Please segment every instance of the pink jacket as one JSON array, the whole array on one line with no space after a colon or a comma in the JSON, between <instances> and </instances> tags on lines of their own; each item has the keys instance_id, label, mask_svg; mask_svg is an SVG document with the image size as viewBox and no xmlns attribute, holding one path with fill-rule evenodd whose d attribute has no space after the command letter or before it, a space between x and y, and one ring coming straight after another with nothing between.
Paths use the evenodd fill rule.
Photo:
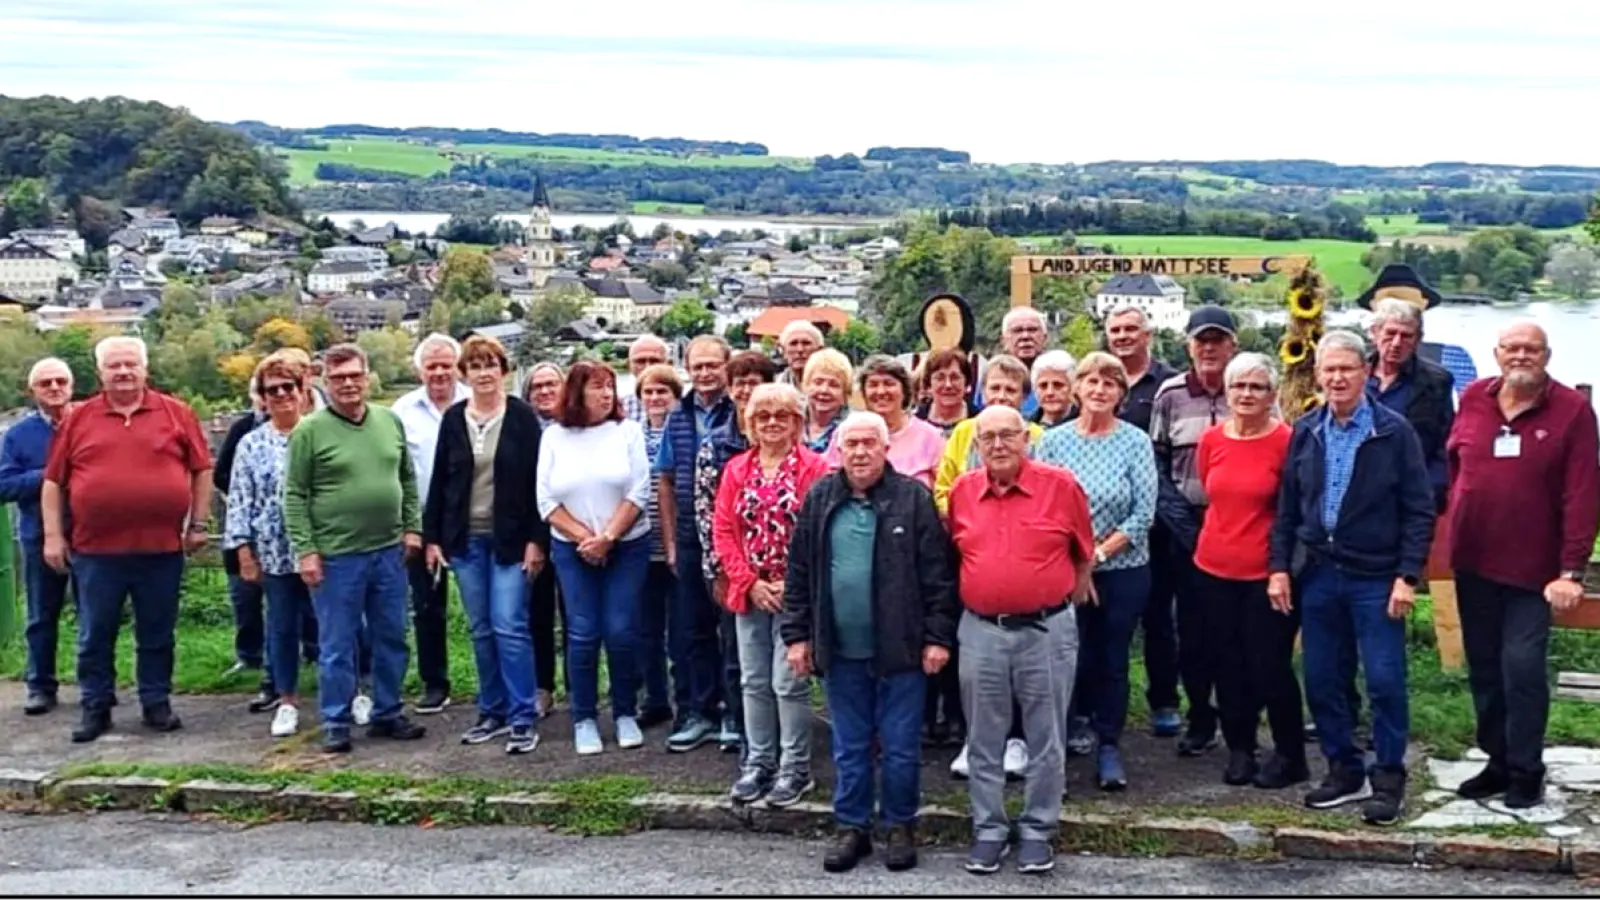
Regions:
<instances>
[{"instance_id":1,"label":"pink jacket","mask_svg":"<svg viewBox=\"0 0 1600 900\"><path fill-rule=\"evenodd\" d=\"M731 459L723 470L717 493L712 526L713 546L728 581L724 607L736 614L743 614L751 610L748 595L757 578L746 551L747 525L738 513L739 502L746 485L753 473L760 474L759 449L754 447ZM830 470L822 457L799 443L799 470L796 481L797 494L803 500L813 483Z\"/></svg>"}]
</instances>

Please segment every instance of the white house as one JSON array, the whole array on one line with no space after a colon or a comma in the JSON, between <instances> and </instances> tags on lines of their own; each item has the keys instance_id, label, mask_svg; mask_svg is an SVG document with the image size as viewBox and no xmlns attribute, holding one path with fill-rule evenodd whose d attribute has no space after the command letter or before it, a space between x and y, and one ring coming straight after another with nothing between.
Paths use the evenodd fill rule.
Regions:
<instances>
[{"instance_id":1,"label":"white house","mask_svg":"<svg viewBox=\"0 0 1600 900\"><path fill-rule=\"evenodd\" d=\"M1139 308L1154 328L1180 332L1185 325L1186 313L1184 306L1186 295L1184 288L1168 275L1136 274L1117 274L1102 284L1094 300L1096 316L1103 320L1109 312L1119 307L1132 306Z\"/></svg>"},{"instance_id":2,"label":"white house","mask_svg":"<svg viewBox=\"0 0 1600 900\"><path fill-rule=\"evenodd\" d=\"M47 249L23 239L0 240L0 294L16 299L49 299L57 295L59 280L76 281L79 274L78 266L69 258L64 260Z\"/></svg>"},{"instance_id":3,"label":"white house","mask_svg":"<svg viewBox=\"0 0 1600 900\"><path fill-rule=\"evenodd\" d=\"M353 285L373 280L377 274L364 263L354 262L323 262L314 267L310 272L307 279L307 289L314 294L347 294Z\"/></svg>"},{"instance_id":4,"label":"white house","mask_svg":"<svg viewBox=\"0 0 1600 900\"><path fill-rule=\"evenodd\" d=\"M86 256L86 241L71 228L45 228L43 229L18 229L11 234L13 238L26 241L53 254L60 259L66 260Z\"/></svg>"},{"instance_id":5,"label":"white house","mask_svg":"<svg viewBox=\"0 0 1600 900\"><path fill-rule=\"evenodd\" d=\"M373 270L380 270L388 266L388 253L383 247L365 246L339 245L324 248L320 251L322 260L329 263L357 263L362 264Z\"/></svg>"}]
</instances>

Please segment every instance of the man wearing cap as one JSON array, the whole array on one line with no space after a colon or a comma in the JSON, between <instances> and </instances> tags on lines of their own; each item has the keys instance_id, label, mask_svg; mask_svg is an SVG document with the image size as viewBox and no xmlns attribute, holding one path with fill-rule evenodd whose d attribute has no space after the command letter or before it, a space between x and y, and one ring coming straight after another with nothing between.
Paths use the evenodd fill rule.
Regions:
<instances>
[{"instance_id":1,"label":"man wearing cap","mask_svg":"<svg viewBox=\"0 0 1600 900\"><path fill-rule=\"evenodd\" d=\"M1218 717L1211 699L1214 686L1207 639L1209 621L1192 561L1207 500L1197 471L1196 452L1202 433L1230 417L1225 394L1224 371L1237 350L1237 326L1231 314L1219 306L1207 305L1195 309L1187 322L1187 352L1193 364L1189 371L1171 377L1157 390L1151 413L1150 432L1160 476L1158 480L1157 522L1170 534L1169 578L1176 594L1179 674L1189 706L1186 730L1176 747L1180 756L1197 756L1216 746Z\"/></svg>"}]
</instances>

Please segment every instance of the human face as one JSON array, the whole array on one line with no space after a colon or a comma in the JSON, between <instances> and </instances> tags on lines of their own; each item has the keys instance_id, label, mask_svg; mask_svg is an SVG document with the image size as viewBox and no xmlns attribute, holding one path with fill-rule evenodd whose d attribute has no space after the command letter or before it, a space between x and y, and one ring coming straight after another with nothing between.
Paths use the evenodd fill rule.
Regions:
<instances>
[{"instance_id":1,"label":"human face","mask_svg":"<svg viewBox=\"0 0 1600 900\"><path fill-rule=\"evenodd\" d=\"M1547 368L1551 353L1545 332L1538 326L1529 323L1511 326L1502 332L1495 350L1496 361L1506 382L1517 388L1534 388L1542 385L1547 377Z\"/></svg>"},{"instance_id":2,"label":"human face","mask_svg":"<svg viewBox=\"0 0 1600 900\"><path fill-rule=\"evenodd\" d=\"M1039 355L1043 348L1045 340L1045 330L1039 318L1034 316L1022 316L1006 327L1002 336L1002 342L1007 352L1025 362L1030 362Z\"/></svg>"},{"instance_id":3,"label":"human face","mask_svg":"<svg viewBox=\"0 0 1600 900\"><path fill-rule=\"evenodd\" d=\"M1378 348L1379 356L1383 363L1392 367L1399 366L1407 362L1416 351L1420 336L1419 330L1415 325L1390 318L1372 329L1372 337Z\"/></svg>"},{"instance_id":4,"label":"human face","mask_svg":"<svg viewBox=\"0 0 1600 900\"><path fill-rule=\"evenodd\" d=\"M297 417L302 408L301 386L295 381L279 377L264 378L260 390L268 411L274 418Z\"/></svg>"},{"instance_id":5,"label":"human face","mask_svg":"<svg viewBox=\"0 0 1600 900\"><path fill-rule=\"evenodd\" d=\"M756 387L765 382L761 375L752 373L743 375L733 379L729 389L729 393L734 402L739 409L744 409L751 395Z\"/></svg>"},{"instance_id":6,"label":"human face","mask_svg":"<svg viewBox=\"0 0 1600 900\"><path fill-rule=\"evenodd\" d=\"M1052 420L1059 419L1066 414L1071 402L1072 388L1065 372L1051 370L1040 373L1034 381L1034 390L1039 400L1040 409Z\"/></svg>"},{"instance_id":7,"label":"human face","mask_svg":"<svg viewBox=\"0 0 1600 900\"><path fill-rule=\"evenodd\" d=\"M770 450L785 450L793 446L799 436L800 418L796 413L778 402L766 400L758 405L752 404L746 414L756 439L762 446Z\"/></svg>"},{"instance_id":8,"label":"human face","mask_svg":"<svg viewBox=\"0 0 1600 900\"><path fill-rule=\"evenodd\" d=\"M147 377L147 368L136 347L123 344L116 344L108 348L103 360L98 367L101 382L111 391L124 394L131 394L144 389Z\"/></svg>"},{"instance_id":9,"label":"human face","mask_svg":"<svg viewBox=\"0 0 1600 900\"><path fill-rule=\"evenodd\" d=\"M981 460L992 476L1007 477L1014 475L1019 469L1027 449L1028 429L1010 415L983 419L978 422L975 435Z\"/></svg>"},{"instance_id":10,"label":"human face","mask_svg":"<svg viewBox=\"0 0 1600 900\"><path fill-rule=\"evenodd\" d=\"M670 388L666 385L656 381L651 381L641 387L640 393L641 401L647 414L653 418L658 417L663 417L669 413L675 398Z\"/></svg>"},{"instance_id":11,"label":"human face","mask_svg":"<svg viewBox=\"0 0 1600 900\"><path fill-rule=\"evenodd\" d=\"M358 410L363 403L368 385L368 372L365 363L359 358L353 358L326 369L325 380L332 395L333 402L342 410L348 413Z\"/></svg>"},{"instance_id":12,"label":"human face","mask_svg":"<svg viewBox=\"0 0 1600 900\"><path fill-rule=\"evenodd\" d=\"M983 400L986 405L1000 405L1020 409L1024 394L1023 384L1003 372L992 370L985 375L983 389Z\"/></svg>"},{"instance_id":13,"label":"human face","mask_svg":"<svg viewBox=\"0 0 1600 900\"><path fill-rule=\"evenodd\" d=\"M467 380L475 395L487 397L503 392L505 372L496 356L484 355L467 360L465 364Z\"/></svg>"},{"instance_id":14,"label":"human face","mask_svg":"<svg viewBox=\"0 0 1600 900\"><path fill-rule=\"evenodd\" d=\"M1237 346L1235 337L1217 328L1208 328L1188 339L1188 350L1196 373L1203 377L1220 378L1228 363L1234 355Z\"/></svg>"},{"instance_id":15,"label":"human face","mask_svg":"<svg viewBox=\"0 0 1600 900\"><path fill-rule=\"evenodd\" d=\"M850 484L857 489L865 489L878 481L882 476L886 463L888 447L875 428L859 423L839 434L838 440L841 454L841 465Z\"/></svg>"},{"instance_id":16,"label":"human face","mask_svg":"<svg viewBox=\"0 0 1600 900\"><path fill-rule=\"evenodd\" d=\"M1108 349L1114 355L1124 360L1148 355L1151 336L1141 315L1135 312L1125 312L1107 319L1105 329Z\"/></svg>"},{"instance_id":17,"label":"human face","mask_svg":"<svg viewBox=\"0 0 1600 900\"><path fill-rule=\"evenodd\" d=\"M547 417L557 416L563 384L561 376L553 369L546 368L541 370L534 376L530 388L531 403L539 413Z\"/></svg>"},{"instance_id":18,"label":"human face","mask_svg":"<svg viewBox=\"0 0 1600 900\"><path fill-rule=\"evenodd\" d=\"M1317 379L1328 405L1338 414L1349 414L1359 403L1365 390L1368 372L1365 360L1355 351L1336 349L1319 355L1317 361Z\"/></svg>"},{"instance_id":19,"label":"human face","mask_svg":"<svg viewBox=\"0 0 1600 900\"><path fill-rule=\"evenodd\" d=\"M903 386L899 379L891 375L883 374L873 374L866 378L863 385L863 393L867 409L889 420L898 417L905 408L905 395Z\"/></svg>"},{"instance_id":20,"label":"human face","mask_svg":"<svg viewBox=\"0 0 1600 900\"><path fill-rule=\"evenodd\" d=\"M1235 418L1250 420L1256 419L1270 412L1273 400L1273 390L1268 373L1260 370L1242 372L1227 384L1227 400L1230 411Z\"/></svg>"},{"instance_id":21,"label":"human face","mask_svg":"<svg viewBox=\"0 0 1600 900\"><path fill-rule=\"evenodd\" d=\"M435 343L423 354L418 374L424 383L430 396L439 399L453 397L457 380L456 366L458 354L447 345Z\"/></svg>"},{"instance_id":22,"label":"human face","mask_svg":"<svg viewBox=\"0 0 1600 900\"><path fill-rule=\"evenodd\" d=\"M628 363L630 372L636 377L651 365L665 364L667 360L665 348L654 341L641 339L634 342L629 348Z\"/></svg>"},{"instance_id":23,"label":"human face","mask_svg":"<svg viewBox=\"0 0 1600 900\"><path fill-rule=\"evenodd\" d=\"M782 350L787 364L791 370L802 371L806 362L813 353L820 349L820 345L812 335L803 331L798 331L791 334L784 343Z\"/></svg>"},{"instance_id":24,"label":"human face","mask_svg":"<svg viewBox=\"0 0 1600 900\"><path fill-rule=\"evenodd\" d=\"M816 372L806 384L806 392L808 407L817 419L824 422L828 421L843 405L846 388L836 375L825 372Z\"/></svg>"},{"instance_id":25,"label":"human face","mask_svg":"<svg viewBox=\"0 0 1600 900\"><path fill-rule=\"evenodd\" d=\"M931 374L929 379L932 396L936 404L947 409L964 404L968 387L967 380L958 365L951 363Z\"/></svg>"},{"instance_id":26,"label":"human face","mask_svg":"<svg viewBox=\"0 0 1600 900\"><path fill-rule=\"evenodd\" d=\"M705 396L713 395L724 390L727 386L727 357L719 346L699 346L690 351L687 363L695 391Z\"/></svg>"},{"instance_id":27,"label":"human face","mask_svg":"<svg viewBox=\"0 0 1600 900\"><path fill-rule=\"evenodd\" d=\"M62 365L50 364L39 370L30 384L30 388L36 404L41 411L52 411L60 409L71 400L73 385L71 370Z\"/></svg>"},{"instance_id":28,"label":"human face","mask_svg":"<svg viewBox=\"0 0 1600 900\"><path fill-rule=\"evenodd\" d=\"M584 386L583 396L587 418L590 423L598 423L605 420L613 411L616 401L615 381L602 374L597 377L591 377Z\"/></svg>"},{"instance_id":29,"label":"human face","mask_svg":"<svg viewBox=\"0 0 1600 900\"><path fill-rule=\"evenodd\" d=\"M1122 387L1115 380L1100 373L1088 373L1079 378L1077 384L1077 394L1083 412L1090 414L1115 414L1124 394Z\"/></svg>"}]
</instances>

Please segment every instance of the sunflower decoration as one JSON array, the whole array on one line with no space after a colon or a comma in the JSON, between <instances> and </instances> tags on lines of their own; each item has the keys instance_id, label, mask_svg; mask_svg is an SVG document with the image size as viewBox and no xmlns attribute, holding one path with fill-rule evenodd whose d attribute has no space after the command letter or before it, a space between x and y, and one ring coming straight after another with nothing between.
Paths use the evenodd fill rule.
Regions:
<instances>
[{"instance_id":1,"label":"sunflower decoration","mask_svg":"<svg viewBox=\"0 0 1600 900\"><path fill-rule=\"evenodd\" d=\"M1312 267L1308 266L1294 276L1285 299L1288 316L1287 329L1279 345L1279 357L1283 367L1283 375L1280 381L1279 406L1285 417L1290 422L1320 405L1315 379L1316 345L1324 333L1325 291L1321 277Z\"/></svg>"},{"instance_id":2,"label":"sunflower decoration","mask_svg":"<svg viewBox=\"0 0 1600 900\"><path fill-rule=\"evenodd\" d=\"M1306 360L1311 352L1312 343L1306 339L1286 334L1280 343L1279 354L1280 360L1286 368L1298 365Z\"/></svg>"},{"instance_id":3,"label":"sunflower decoration","mask_svg":"<svg viewBox=\"0 0 1600 900\"><path fill-rule=\"evenodd\" d=\"M1304 414L1312 412L1322 405L1322 399L1318 394L1313 394L1304 398L1301 406L1300 413Z\"/></svg>"},{"instance_id":4,"label":"sunflower decoration","mask_svg":"<svg viewBox=\"0 0 1600 900\"><path fill-rule=\"evenodd\" d=\"M1323 311L1323 300L1319 292L1313 290L1299 289L1294 289L1289 292L1288 299L1288 306L1291 316L1297 319L1320 322Z\"/></svg>"}]
</instances>

